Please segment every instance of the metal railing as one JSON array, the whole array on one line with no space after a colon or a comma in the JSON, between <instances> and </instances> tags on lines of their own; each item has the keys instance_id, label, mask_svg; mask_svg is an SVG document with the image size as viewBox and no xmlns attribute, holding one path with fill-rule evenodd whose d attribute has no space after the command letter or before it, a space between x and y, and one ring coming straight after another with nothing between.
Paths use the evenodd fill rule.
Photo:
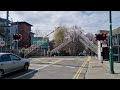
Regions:
<instances>
[{"instance_id":1,"label":"metal railing","mask_svg":"<svg viewBox=\"0 0 120 90\"><path fill-rule=\"evenodd\" d=\"M85 36L82 31L78 30L80 31L80 36L79 40L88 48L89 48L94 52L97 54L98 52L96 51L98 51L97 47L93 42L88 39L89 38ZM64 42L55 48L56 49L51 50L51 53L54 52L58 51L60 49L68 44L73 40L69 39L65 42Z\"/></svg>"},{"instance_id":2,"label":"metal railing","mask_svg":"<svg viewBox=\"0 0 120 90\"><path fill-rule=\"evenodd\" d=\"M55 30L51 32L44 37L43 38L43 39L38 41L26 49L26 51L25 56L26 56L32 52L34 50L42 45L45 41L44 41L47 37L48 36L55 31Z\"/></svg>"},{"instance_id":3,"label":"metal railing","mask_svg":"<svg viewBox=\"0 0 120 90\"><path fill-rule=\"evenodd\" d=\"M38 48L43 44L45 43L45 40L44 39L37 41L37 42L26 49L26 51L25 56L32 52L33 51L37 48Z\"/></svg>"},{"instance_id":4,"label":"metal railing","mask_svg":"<svg viewBox=\"0 0 120 90\"><path fill-rule=\"evenodd\" d=\"M79 30L80 32L80 38L79 38L82 43L88 48L89 48L94 52L97 54L97 46L85 36L81 30ZM49 35L55 31L52 31L51 33L47 35L41 40L37 41L37 42L26 49L26 53L25 56L32 52L34 50L39 47L45 42L44 39ZM73 40L69 39L65 42L64 42L55 48L56 49L51 50L51 52L56 52L57 51L68 44Z\"/></svg>"},{"instance_id":5,"label":"metal railing","mask_svg":"<svg viewBox=\"0 0 120 90\"><path fill-rule=\"evenodd\" d=\"M54 52L58 51L60 49L68 44L73 40L70 39L65 42L56 47L55 49L51 50L51 53Z\"/></svg>"}]
</instances>

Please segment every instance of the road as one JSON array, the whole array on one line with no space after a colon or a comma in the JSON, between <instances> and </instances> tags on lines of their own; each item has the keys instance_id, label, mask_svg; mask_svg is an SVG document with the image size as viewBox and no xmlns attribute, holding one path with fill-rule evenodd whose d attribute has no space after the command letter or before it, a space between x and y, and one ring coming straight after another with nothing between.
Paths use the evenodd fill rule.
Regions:
<instances>
[{"instance_id":1,"label":"road","mask_svg":"<svg viewBox=\"0 0 120 90\"><path fill-rule=\"evenodd\" d=\"M18 71L5 75L3 79L83 79L85 78L85 74L87 70L89 62L91 58L88 56L84 57L86 56L73 56L69 57L69 56L67 57L46 57L42 58L44 57L39 58L41 57L35 58L30 58L30 63L31 63L28 71Z\"/></svg>"}]
</instances>

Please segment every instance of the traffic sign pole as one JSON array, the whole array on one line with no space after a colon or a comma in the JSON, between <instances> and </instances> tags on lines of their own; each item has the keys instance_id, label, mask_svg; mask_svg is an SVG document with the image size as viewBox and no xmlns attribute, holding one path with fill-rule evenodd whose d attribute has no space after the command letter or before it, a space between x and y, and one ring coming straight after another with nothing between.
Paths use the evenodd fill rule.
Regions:
<instances>
[{"instance_id":1,"label":"traffic sign pole","mask_svg":"<svg viewBox=\"0 0 120 90\"><path fill-rule=\"evenodd\" d=\"M114 72L113 59L113 53L112 40L112 18L111 11L109 11L109 15L110 25L110 44L109 51L110 49L109 55L110 67L110 73L113 74Z\"/></svg>"}]
</instances>

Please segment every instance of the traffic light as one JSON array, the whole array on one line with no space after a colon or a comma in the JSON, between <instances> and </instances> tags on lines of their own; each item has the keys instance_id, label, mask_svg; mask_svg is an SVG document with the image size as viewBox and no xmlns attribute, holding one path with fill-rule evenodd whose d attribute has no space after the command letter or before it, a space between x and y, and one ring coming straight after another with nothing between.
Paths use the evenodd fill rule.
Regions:
<instances>
[{"instance_id":1,"label":"traffic light","mask_svg":"<svg viewBox=\"0 0 120 90\"><path fill-rule=\"evenodd\" d=\"M100 34L95 34L96 36L96 40L100 40L98 41L102 40L106 40L107 38L107 33L104 33Z\"/></svg>"},{"instance_id":2,"label":"traffic light","mask_svg":"<svg viewBox=\"0 0 120 90\"><path fill-rule=\"evenodd\" d=\"M100 41L101 39L102 41L102 35L100 34L95 34L96 36L96 40Z\"/></svg>"},{"instance_id":3,"label":"traffic light","mask_svg":"<svg viewBox=\"0 0 120 90\"><path fill-rule=\"evenodd\" d=\"M18 38L17 34L14 34L13 37L14 40L17 40L17 36Z\"/></svg>"},{"instance_id":4,"label":"traffic light","mask_svg":"<svg viewBox=\"0 0 120 90\"><path fill-rule=\"evenodd\" d=\"M102 33L103 40L106 40L107 38L107 33Z\"/></svg>"},{"instance_id":5,"label":"traffic light","mask_svg":"<svg viewBox=\"0 0 120 90\"><path fill-rule=\"evenodd\" d=\"M14 34L13 37L14 40L21 40L22 39L22 35L20 34Z\"/></svg>"}]
</instances>

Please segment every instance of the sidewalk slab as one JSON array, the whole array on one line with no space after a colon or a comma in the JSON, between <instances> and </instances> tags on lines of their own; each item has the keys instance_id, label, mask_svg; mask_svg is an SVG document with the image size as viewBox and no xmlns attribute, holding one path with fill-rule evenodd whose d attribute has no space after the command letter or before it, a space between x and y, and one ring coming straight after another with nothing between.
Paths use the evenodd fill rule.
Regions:
<instances>
[{"instance_id":1,"label":"sidewalk slab","mask_svg":"<svg viewBox=\"0 0 120 90\"><path fill-rule=\"evenodd\" d=\"M101 63L101 61L96 59L95 57L92 57L90 62L89 63L88 69L86 75L85 74L85 79L120 79L120 76L116 74L110 74L109 68L109 64L107 63L108 61ZM118 66L120 67L120 62Z\"/></svg>"}]
</instances>

